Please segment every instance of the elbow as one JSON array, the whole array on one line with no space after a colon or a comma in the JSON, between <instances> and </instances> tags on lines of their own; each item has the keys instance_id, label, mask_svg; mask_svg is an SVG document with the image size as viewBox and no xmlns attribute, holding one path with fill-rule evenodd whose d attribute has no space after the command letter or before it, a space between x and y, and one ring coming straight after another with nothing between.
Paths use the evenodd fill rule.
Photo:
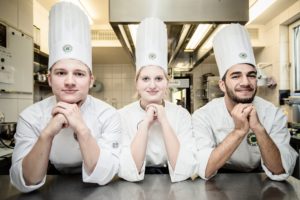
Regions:
<instances>
[{"instance_id":1,"label":"elbow","mask_svg":"<svg viewBox=\"0 0 300 200\"><path fill-rule=\"evenodd\" d=\"M214 176L216 173L217 172L212 170L206 169L205 174L205 175L204 179L207 180Z\"/></svg>"},{"instance_id":2,"label":"elbow","mask_svg":"<svg viewBox=\"0 0 300 200\"><path fill-rule=\"evenodd\" d=\"M284 169L282 168L278 169L276 169L273 171L271 172L275 175L280 175L286 173Z\"/></svg>"}]
</instances>

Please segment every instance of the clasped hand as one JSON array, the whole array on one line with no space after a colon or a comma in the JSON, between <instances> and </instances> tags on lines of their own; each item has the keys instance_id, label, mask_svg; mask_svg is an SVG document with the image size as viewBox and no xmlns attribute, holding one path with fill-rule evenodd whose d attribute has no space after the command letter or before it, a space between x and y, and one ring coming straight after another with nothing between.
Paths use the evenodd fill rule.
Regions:
<instances>
[{"instance_id":1,"label":"clasped hand","mask_svg":"<svg viewBox=\"0 0 300 200\"><path fill-rule=\"evenodd\" d=\"M241 136L245 136L249 131L249 129L255 130L258 126L261 126L256 110L256 109L253 104L242 104L240 103L235 106L232 111L231 114L233 118L235 126L235 130L238 131Z\"/></svg>"},{"instance_id":2,"label":"clasped hand","mask_svg":"<svg viewBox=\"0 0 300 200\"><path fill-rule=\"evenodd\" d=\"M73 129L75 133L77 133L81 127L85 126L81 115L79 106L76 104L71 104L63 102L58 102L52 111L52 117L46 128L50 132L52 136L55 136L62 128L66 128L69 127Z\"/></svg>"}]
</instances>

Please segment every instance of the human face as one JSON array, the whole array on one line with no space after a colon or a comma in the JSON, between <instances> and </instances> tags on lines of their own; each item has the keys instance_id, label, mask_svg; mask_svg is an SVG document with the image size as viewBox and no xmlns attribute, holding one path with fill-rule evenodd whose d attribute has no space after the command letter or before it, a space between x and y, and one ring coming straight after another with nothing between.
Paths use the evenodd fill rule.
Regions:
<instances>
[{"instance_id":1,"label":"human face","mask_svg":"<svg viewBox=\"0 0 300 200\"><path fill-rule=\"evenodd\" d=\"M230 100L234 103L251 103L253 100L255 96L257 88L257 82L256 75L257 73L254 67L248 64L236 64L229 69L225 75L225 80L221 80L220 82L220 86L221 90L225 93L225 98L229 99Z\"/></svg>"},{"instance_id":2,"label":"human face","mask_svg":"<svg viewBox=\"0 0 300 200\"><path fill-rule=\"evenodd\" d=\"M48 78L49 85L52 87L52 91L56 97L57 101L61 101L72 104L75 103L80 104L84 102L88 94L90 86L92 86L94 79L88 67L81 62L77 60L71 59L64 59L66 60L61 60L54 64L51 69Z\"/></svg>"},{"instance_id":3,"label":"human face","mask_svg":"<svg viewBox=\"0 0 300 200\"><path fill-rule=\"evenodd\" d=\"M140 96L143 105L147 105L151 103L155 103L159 104L163 102L162 101L165 95L168 85L168 81L165 73L163 69L158 66L146 66L142 68L141 68L137 76L136 83L136 87L137 91Z\"/></svg>"}]
</instances>

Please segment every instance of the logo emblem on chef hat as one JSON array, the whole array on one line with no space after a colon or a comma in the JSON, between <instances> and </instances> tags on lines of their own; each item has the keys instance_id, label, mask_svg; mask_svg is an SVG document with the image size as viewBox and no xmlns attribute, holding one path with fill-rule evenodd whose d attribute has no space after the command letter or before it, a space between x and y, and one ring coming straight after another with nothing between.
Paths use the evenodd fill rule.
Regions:
<instances>
[{"instance_id":1,"label":"logo emblem on chef hat","mask_svg":"<svg viewBox=\"0 0 300 200\"><path fill-rule=\"evenodd\" d=\"M149 57L150 60L155 60L157 56L156 55L155 53L149 53L148 57Z\"/></svg>"},{"instance_id":2,"label":"logo emblem on chef hat","mask_svg":"<svg viewBox=\"0 0 300 200\"><path fill-rule=\"evenodd\" d=\"M240 58L245 59L248 57L247 53L243 52L242 51L239 55Z\"/></svg>"},{"instance_id":3,"label":"logo emblem on chef hat","mask_svg":"<svg viewBox=\"0 0 300 200\"><path fill-rule=\"evenodd\" d=\"M63 46L63 51L66 53L72 52L73 48L70 44L67 44Z\"/></svg>"},{"instance_id":4,"label":"logo emblem on chef hat","mask_svg":"<svg viewBox=\"0 0 300 200\"><path fill-rule=\"evenodd\" d=\"M253 146L257 146L258 144L257 145L257 140L255 134L252 132L248 134L247 137L247 141L248 145Z\"/></svg>"}]
</instances>

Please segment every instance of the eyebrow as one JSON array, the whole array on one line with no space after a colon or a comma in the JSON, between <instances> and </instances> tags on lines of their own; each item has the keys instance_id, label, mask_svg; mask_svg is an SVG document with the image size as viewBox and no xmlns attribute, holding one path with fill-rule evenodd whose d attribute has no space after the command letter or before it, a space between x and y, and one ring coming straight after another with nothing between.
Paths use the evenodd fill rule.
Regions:
<instances>
[{"instance_id":1,"label":"eyebrow","mask_svg":"<svg viewBox=\"0 0 300 200\"><path fill-rule=\"evenodd\" d=\"M58 68L54 69L54 71L69 71L67 69L63 68ZM77 72L84 72L89 73L87 71L80 69L75 69L72 71Z\"/></svg>"},{"instance_id":2,"label":"eyebrow","mask_svg":"<svg viewBox=\"0 0 300 200\"><path fill-rule=\"evenodd\" d=\"M67 71L65 69L61 68L55 68L57 69L53 69L53 71Z\"/></svg>"},{"instance_id":3,"label":"eyebrow","mask_svg":"<svg viewBox=\"0 0 300 200\"><path fill-rule=\"evenodd\" d=\"M243 73L240 71L235 71L237 72L232 72L230 75L230 76L235 75L239 75ZM257 71L254 70L249 72L248 71L247 75L252 74L257 74Z\"/></svg>"}]
</instances>

